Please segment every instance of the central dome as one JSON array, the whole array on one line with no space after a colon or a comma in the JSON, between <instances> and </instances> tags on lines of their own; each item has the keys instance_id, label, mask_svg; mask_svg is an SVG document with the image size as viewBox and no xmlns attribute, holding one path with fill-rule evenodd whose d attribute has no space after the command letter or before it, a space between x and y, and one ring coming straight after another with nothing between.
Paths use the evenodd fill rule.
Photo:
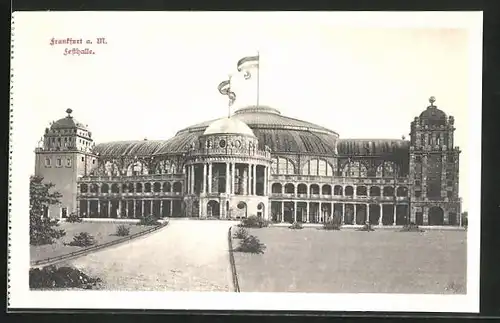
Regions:
<instances>
[{"instance_id":1,"label":"central dome","mask_svg":"<svg viewBox=\"0 0 500 323\"><path fill-rule=\"evenodd\" d=\"M233 118L222 118L211 123L205 130L203 134L205 135L216 134L240 134L255 137L253 132L248 125L241 121L237 119Z\"/></svg>"}]
</instances>

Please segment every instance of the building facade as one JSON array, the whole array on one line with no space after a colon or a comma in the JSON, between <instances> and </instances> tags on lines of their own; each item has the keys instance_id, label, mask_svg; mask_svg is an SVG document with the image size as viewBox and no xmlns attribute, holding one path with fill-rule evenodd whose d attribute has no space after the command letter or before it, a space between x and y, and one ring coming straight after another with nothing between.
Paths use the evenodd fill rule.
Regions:
<instances>
[{"instance_id":1,"label":"building facade","mask_svg":"<svg viewBox=\"0 0 500 323\"><path fill-rule=\"evenodd\" d=\"M147 140L102 143L95 145L89 129L74 119L69 108L67 116L51 124L36 150L36 163L35 174L55 184L55 189L63 194L61 205L51 207L46 214L52 217L65 217L73 211L83 217L100 218L138 218L145 215L161 217L190 217L232 219L255 215L277 222L297 222L320 223L338 213L345 225L370 223L376 225L403 225L411 222L421 225L460 225L461 201L458 194L460 149L454 145L454 119L436 107L432 97L429 106L411 122L409 139L341 139L336 132L311 123L282 115L279 110L266 106L244 106L235 111L231 116L198 124L181 130L171 139L164 141Z\"/></svg>"}]
</instances>

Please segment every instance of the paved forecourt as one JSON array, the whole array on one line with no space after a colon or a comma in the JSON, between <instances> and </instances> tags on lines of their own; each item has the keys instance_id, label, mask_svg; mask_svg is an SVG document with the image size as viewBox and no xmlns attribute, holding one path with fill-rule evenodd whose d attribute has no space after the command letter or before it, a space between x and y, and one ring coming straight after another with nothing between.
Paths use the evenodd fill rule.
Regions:
<instances>
[{"instance_id":1,"label":"paved forecourt","mask_svg":"<svg viewBox=\"0 0 500 323\"><path fill-rule=\"evenodd\" d=\"M147 236L116 247L99 251L71 261L72 265L90 274L103 279L106 290L166 291L233 291L228 248L228 229L235 223L230 221L175 219L170 221L168 226Z\"/></svg>"}]
</instances>

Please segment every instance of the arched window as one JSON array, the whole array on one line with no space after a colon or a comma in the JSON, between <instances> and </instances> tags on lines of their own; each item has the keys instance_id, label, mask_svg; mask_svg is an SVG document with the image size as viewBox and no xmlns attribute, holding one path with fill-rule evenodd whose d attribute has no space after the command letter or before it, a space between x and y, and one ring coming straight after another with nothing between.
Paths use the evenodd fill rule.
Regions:
<instances>
[{"instance_id":1,"label":"arched window","mask_svg":"<svg viewBox=\"0 0 500 323\"><path fill-rule=\"evenodd\" d=\"M285 185L285 193L288 194L294 194L295 186L293 184L289 183Z\"/></svg>"},{"instance_id":2,"label":"arched window","mask_svg":"<svg viewBox=\"0 0 500 323\"><path fill-rule=\"evenodd\" d=\"M370 189L370 196L380 196L381 194L381 192L380 187L376 186L372 186Z\"/></svg>"},{"instance_id":3,"label":"arched window","mask_svg":"<svg viewBox=\"0 0 500 323\"><path fill-rule=\"evenodd\" d=\"M171 186L170 182L164 182L163 185L163 192L171 192Z\"/></svg>"},{"instance_id":4,"label":"arched window","mask_svg":"<svg viewBox=\"0 0 500 323\"><path fill-rule=\"evenodd\" d=\"M111 193L119 193L119 188L118 184L114 183L113 185L112 183L111 189Z\"/></svg>"},{"instance_id":5,"label":"arched window","mask_svg":"<svg viewBox=\"0 0 500 323\"><path fill-rule=\"evenodd\" d=\"M354 190L352 186L346 186L345 189L345 196L353 196L354 192Z\"/></svg>"},{"instance_id":6,"label":"arched window","mask_svg":"<svg viewBox=\"0 0 500 323\"><path fill-rule=\"evenodd\" d=\"M149 193L151 192L151 183L145 183L144 188L144 192Z\"/></svg>"},{"instance_id":7,"label":"arched window","mask_svg":"<svg viewBox=\"0 0 500 323\"><path fill-rule=\"evenodd\" d=\"M394 195L394 188L389 186L387 186L383 188L383 196L389 197L393 197Z\"/></svg>"},{"instance_id":8,"label":"arched window","mask_svg":"<svg viewBox=\"0 0 500 323\"><path fill-rule=\"evenodd\" d=\"M358 161L352 161L347 163L346 163L344 167L343 168L342 175L345 177L366 177L367 175L367 168L362 162Z\"/></svg>"},{"instance_id":9,"label":"arched window","mask_svg":"<svg viewBox=\"0 0 500 323\"><path fill-rule=\"evenodd\" d=\"M310 187L310 194L313 195L318 195L320 190L319 187L319 185L315 184L311 184Z\"/></svg>"},{"instance_id":10,"label":"arched window","mask_svg":"<svg viewBox=\"0 0 500 323\"><path fill-rule=\"evenodd\" d=\"M153 191L156 193L161 192L161 184L157 182L155 182L153 186Z\"/></svg>"},{"instance_id":11,"label":"arched window","mask_svg":"<svg viewBox=\"0 0 500 323\"><path fill-rule=\"evenodd\" d=\"M408 195L408 191L407 187L401 186L402 187L398 187L396 192L398 197L406 197Z\"/></svg>"},{"instance_id":12,"label":"arched window","mask_svg":"<svg viewBox=\"0 0 500 323\"><path fill-rule=\"evenodd\" d=\"M271 162L271 173L274 174L282 174L291 175L296 173L295 171L295 167L294 163L290 160L286 158L280 157L274 157Z\"/></svg>"},{"instance_id":13,"label":"arched window","mask_svg":"<svg viewBox=\"0 0 500 323\"><path fill-rule=\"evenodd\" d=\"M127 176L147 175L148 173L149 175L149 171L147 167L144 163L139 161L135 161L128 166L127 171Z\"/></svg>"},{"instance_id":14,"label":"arched window","mask_svg":"<svg viewBox=\"0 0 500 323\"><path fill-rule=\"evenodd\" d=\"M88 191L88 185L86 184L81 184L80 187L80 192L83 193L87 193Z\"/></svg>"},{"instance_id":15,"label":"arched window","mask_svg":"<svg viewBox=\"0 0 500 323\"><path fill-rule=\"evenodd\" d=\"M102 183L101 189L101 193L108 193L109 191L109 185L105 183L103 185Z\"/></svg>"},{"instance_id":16,"label":"arched window","mask_svg":"<svg viewBox=\"0 0 500 323\"><path fill-rule=\"evenodd\" d=\"M367 190L366 186L357 186L356 191L356 195L361 196L366 196L367 194Z\"/></svg>"},{"instance_id":17,"label":"arched window","mask_svg":"<svg viewBox=\"0 0 500 323\"><path fill-rule=\"evenodd\" d=\"M298 194L307 194L307 185L302 183L300 184L298 184L297 189Z\"/></svg>"},{"instance_id":18,"label":"arched window","mask_svg":"<svg viewBox=\"0 0 500 323\"><path fill-rule=\"evenodd\" d=\"M143 187L142 183L137 183L136 186L136 191L137 193L141 193L143 189Z\"/></svg>"},{"instance_id":19,"label":"arched window","mask_svg":"<svg viewBox=\"0 0 500 323\"><path fill-rule=\"evenodd\" d=\"M272 186L272 193L279 194L283 193L282 192L282 188L283 189L281 184L279 183L273 183Z\"/></svg>"},{"instance_id":20,"label":"arched window","mask_svg":"<svg viewBox=\"0 0 500 323\"><path fill-rule=\"evenodd\" d=\"M340 196L343 195L343 190L342 186L339 185L335 185L334 188L334 195Z\"/></svg>"},{"instance_id":21,"label":"arched window","mask_svg":"<svg viewBox=\"0 0 500 323\"><path fill-rule=\"evenodd\" d=\"M320 159L312 159L305 164L302 169L302 173L303 175L324 176L332 176L334 172L333 168L326 160Z\"/></svg>"},{"instance_id":22,"label":"arched window","mask_svg":"<svg viewBox=\"0 0 500 323\"><path fill-rule=\"evenodd\" d=\"M326 184L322 186L322 195L331 195L332 191L332 189L331 185Z\"/></svg>"},{"instance_id":23,"label":"arched window","mask_svg":"<svg viewBox=\"0 0 500 323\"><path fill-rule=\"evenodd\" d=\"M128 185L128 189L129 193L134 193L135 191L135 187L133 183L129 183Z\"/></svg>"},{"instance_id":24,"label":"arched window","mask_svg":"<svg viewBox=\"0 0 500 323\"><path fill-rule=\"evenodd\" d=\"M173 185L173 192L180 193L182 192L182 183L178 182L175 182Z\"/></svg>"}]
</instances>

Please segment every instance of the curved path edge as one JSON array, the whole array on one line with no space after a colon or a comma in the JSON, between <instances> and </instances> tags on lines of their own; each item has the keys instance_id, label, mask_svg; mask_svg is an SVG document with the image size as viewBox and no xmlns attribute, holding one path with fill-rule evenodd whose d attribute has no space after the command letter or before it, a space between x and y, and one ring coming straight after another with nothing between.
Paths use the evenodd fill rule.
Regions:
<instances>
[{"instance_id":1,"label":"curved path edge","mask_svg":"<svg viewBox=\"0 0 500 323\"><path fill-rule=\"evenodd\" d=\"M234 256L234 253L232 239L232 228L234 227L230 227L228 231L228 242L229 258L231 270L234 292L240 292L240 290L237 273Z\"/></svg>"},{"instance_id":2,"label":"curved path edge","mask_svg":"<svg viewBox=\"0 0 500 323\"><path fill-rule=\"evenodd\" d=\"M52 257L40 260L30 261L30 268L37 268L42 266L53 265L61 262L78 258L103 249L127 242L151 233L153 233L165 227L170 223L167 221L159 225L146 230L135 233L135 234L101 244L95 245L91 247L67 254L55 257Z\"/></svg>"}]
</instances>

